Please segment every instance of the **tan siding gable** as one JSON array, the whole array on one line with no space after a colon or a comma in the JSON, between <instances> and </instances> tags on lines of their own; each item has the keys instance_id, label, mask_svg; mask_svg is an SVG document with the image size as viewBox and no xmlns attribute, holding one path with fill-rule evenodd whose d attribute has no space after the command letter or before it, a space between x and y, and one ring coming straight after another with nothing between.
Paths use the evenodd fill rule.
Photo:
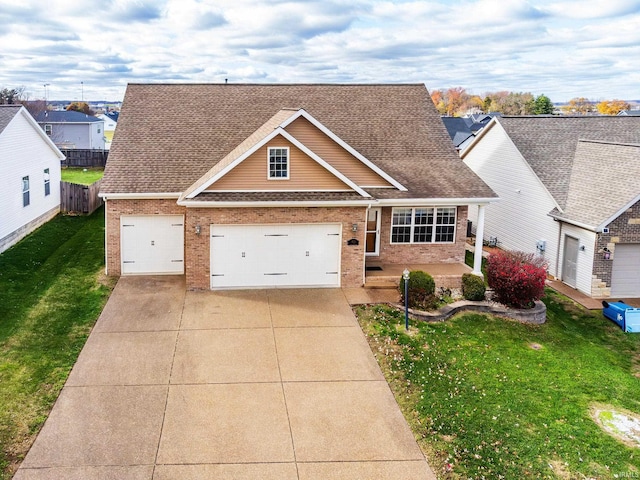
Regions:
<instances>
[{"instance_id":1,"label":"tan siding gable","mask_svg":"<svg viewBox=\"0 0 640 480\"><path fill-rule=\"evenodd\" d=\"M319 164L282 136L277 136L249 156L216 182L208 187L205 191L257 191L280 190L305 191L343 191L352 189L338 178ZM286 180L271 180L267 179L268 157L268 147L288 147L290 154L290 178Z\"/></svg>"},{"instance_id":2,"label":"tan siding gable","mask_svg":"<svg viewBox=\"0 0 640 480\"><path fill-rule=\"evenodd\" d=\"M333 140L326 135L304 117L300 117L284 128L285 130L316 154L348 178L359 186L378 187L391 187L390 183L383 178L344 149Z\"/></svg>"}]
</instances>

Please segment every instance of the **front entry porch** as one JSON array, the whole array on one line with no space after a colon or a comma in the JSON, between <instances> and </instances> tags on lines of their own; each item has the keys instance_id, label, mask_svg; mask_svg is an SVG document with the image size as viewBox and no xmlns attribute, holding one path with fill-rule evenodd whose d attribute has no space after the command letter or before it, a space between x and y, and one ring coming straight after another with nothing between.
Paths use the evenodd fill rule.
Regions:
<instances>
[{"instance_id":1,"label":"front entry porch","mask_svg":"<svg viewBox=\"0 0 640 480\"><path fill-rule=\"evenodd\" d=\"M464 273L472 273L473 269L462 263L415 264L383 264L367 258L365 277L365 288L397 288L404 269L415 270L421 270L431 275L435 279L436 288L461 289L461 278Z\"/></svg>"}]
</instances>

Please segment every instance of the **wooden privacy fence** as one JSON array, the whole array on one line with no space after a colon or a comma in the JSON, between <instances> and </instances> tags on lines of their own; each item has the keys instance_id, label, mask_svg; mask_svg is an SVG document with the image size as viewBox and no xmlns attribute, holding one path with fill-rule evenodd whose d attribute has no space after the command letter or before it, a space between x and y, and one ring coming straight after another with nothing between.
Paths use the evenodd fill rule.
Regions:
<instances>
[{"instance_id":1,"label":"wooden privacy fence","mask_svg":"<svg viewBox=\"0 0 640 480\"><path fill-rule=\"evenodd\" d=\"M79 167L104 167L108 158L108 151L104 150L82 149L64 149L60 148L61 152L66 156L66 160L62 161L62 166Z\"/></svg>"},{"instance_id":2,"label":"wooden privacy fence","mask_svg":"<svg viewBox=\"0 0 640 480\"><path fill-rule=\"evenodd\" d=\"M61 189L60 187L61 197L60 208L62 212L69 213L84 214L88 215L92 213L104 203L102 198L98 196L101 180L99 180L88 186L61 181Z\"/></svg>"}]
</instances>

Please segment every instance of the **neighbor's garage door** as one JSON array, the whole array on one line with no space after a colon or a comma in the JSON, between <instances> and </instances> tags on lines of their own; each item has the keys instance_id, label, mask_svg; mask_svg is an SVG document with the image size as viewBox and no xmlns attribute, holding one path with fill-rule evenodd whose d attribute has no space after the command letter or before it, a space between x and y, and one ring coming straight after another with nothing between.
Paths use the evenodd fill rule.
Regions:
<instances>
[{"instance_id":1,"label":"neighbor's garage door","mask_svg":"<svg viewBox=\"0 0 640 480\"><path fill-rule=\"evenodd\" d=\"M613 265L611 288L611 292L612 296L621 297L640 297L640 244L617 244L615 247Z\"/></svg>"},{"instance_id":2,"label":"neighbor's garage door","mask_svg":"<svg viewBox=\"0 0 640 480\"><path fill-rule=\"evenodd\" d=\"M340 275L341 225L329 224L299 225L211 225L211 270L211 288L273 287L312 286L340 286Z\"/></svg>"},{"instance_id":3,"label":"neighbor's garage door","mask_svg":"<svg viewBox=\"0 0 640 480\"><path fill-rule=\"evenodd\" d=\"M121 252L122 274L184 274L184 219L182 215L149 215L147 216L121 216Z\"/></svg>"}]
</instances>

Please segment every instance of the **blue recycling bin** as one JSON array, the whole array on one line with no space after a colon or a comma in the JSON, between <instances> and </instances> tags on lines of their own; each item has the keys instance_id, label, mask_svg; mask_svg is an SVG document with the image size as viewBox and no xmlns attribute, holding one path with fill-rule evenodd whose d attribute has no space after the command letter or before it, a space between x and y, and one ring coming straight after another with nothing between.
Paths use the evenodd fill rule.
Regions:
<instances>
[{"instance_id":1,"label":"blue recycling bin","mask_svg":"<svg viewBox=\"0 0 640 480\"><path fill-rule=\"evenodd\" d=\"M634 308L621 301L615 302L602 301L604 316L616 323L624 332L631 333L640 333L640 308Z\"/></svg>"}]
</instances>

